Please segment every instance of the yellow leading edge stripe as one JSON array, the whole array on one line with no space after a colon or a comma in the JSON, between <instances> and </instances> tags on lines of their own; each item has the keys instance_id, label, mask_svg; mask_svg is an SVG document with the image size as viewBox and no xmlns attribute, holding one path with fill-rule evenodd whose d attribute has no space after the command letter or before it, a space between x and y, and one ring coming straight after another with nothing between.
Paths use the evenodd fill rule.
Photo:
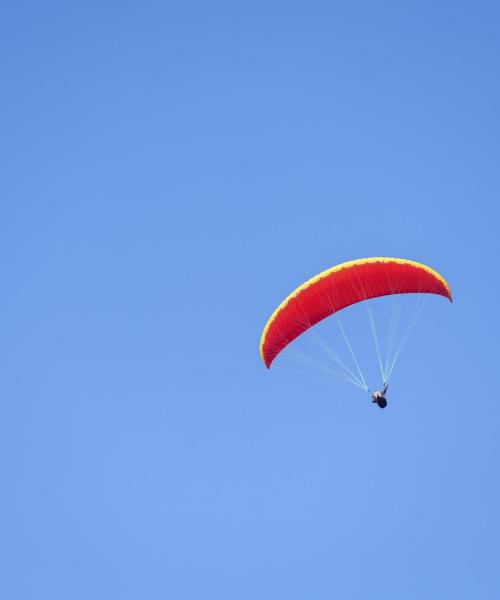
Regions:
<instances>
[{"instance_id":1,"label":"yellow leading edge stripe","mask_svg":"<svg viewBox=\"0 0 500 600\"><path fill-rule=\"evenodd\" d=\"M376 263L380 262L385 263L408 264L422 269L431 274L443 283L451 298L451 290L446 280L435 270L421 263L406 259L386 257L371 257L373 258L358 259L345 262L325 270L303 283L284 299L272 314L265 326L261 337L259 350L262 361L265 363L265 359L263 353L263 347L267 333L273 321L290 300L295 297L302 291L319 280L335 272L348 268L365 264Z\"/></svg>"}]
</instances>

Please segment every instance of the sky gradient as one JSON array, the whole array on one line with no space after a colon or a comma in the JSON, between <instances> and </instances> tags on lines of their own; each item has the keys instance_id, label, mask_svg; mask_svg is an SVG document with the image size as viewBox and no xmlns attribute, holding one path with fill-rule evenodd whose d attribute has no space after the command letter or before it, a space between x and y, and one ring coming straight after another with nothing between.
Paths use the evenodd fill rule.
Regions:
<instances>
[{"instance_id":1,"label":"sky gradient","mask_svg":"<svg viewBox=\"0 0 500 600\"><path fill-rule=\"evenodd\" d=\"M231 600L491 599L498 596L499 481L498 320L500 69L499 6L497 2L109 2L21 2L4 2L0 22L2 132L0 146L2 158L0 240L2 279L0 464L2 476L0 597L12 600L108 600L112 599ZM388 409L380 412L360 390L310 369L265 369L257 351L263 326L278 303L301 282L332 265L363 256L396 256L428 263L449 281L455 300L428 314L394 372ZM374 355L366 315L346 317L362 359Z\"/></svg>"}]
</instances>

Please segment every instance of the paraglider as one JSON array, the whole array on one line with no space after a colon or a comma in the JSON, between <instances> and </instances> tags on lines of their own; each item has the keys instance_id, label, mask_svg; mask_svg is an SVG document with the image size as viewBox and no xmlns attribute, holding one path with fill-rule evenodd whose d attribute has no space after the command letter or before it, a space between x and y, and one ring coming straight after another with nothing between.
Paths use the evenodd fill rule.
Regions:
<instances>
[{"instance_id":1,"label":"paraglider","mask_svg":"<svg viewBox=\"0 0 500 600\"><path fill-rule=\"evenodd\" d=\"M372 394L372 403L376 403L381 409L386 408L387 404L386 394L388 387L388 383L384 384L384 385L382 390L376 391Z\"/></svg>"},{"instance_id":2,"label":"paraglider","mask_svg":"<svg viewBox=\"0 0 500 600\"><path fill-rule=\"evenodd\" d=\"M387 257L374 257L354 260L340 264L318 274L295 289L277 308L272 314L264 328L260 343L260 356L268 369L280 353L293 341L322 320L352 305L380 297L404 294L432 294L452 300L451 290L448 284L440 274L428 266L411 260ZM382 389L372 394L372 401L382 408L387 406L386 396L389 373L385 373L379 356L384 385ZM362 389L369 391L347 339L342 328L343 334L360 375ZM379 352L378 343L376 339L377 352Z\"/></svg>"}]
</instances>

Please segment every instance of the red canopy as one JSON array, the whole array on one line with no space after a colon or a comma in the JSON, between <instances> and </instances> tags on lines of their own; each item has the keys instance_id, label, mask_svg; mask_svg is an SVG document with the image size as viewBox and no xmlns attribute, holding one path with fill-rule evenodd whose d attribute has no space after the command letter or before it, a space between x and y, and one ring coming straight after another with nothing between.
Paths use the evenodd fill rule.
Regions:
<instances>
[{"instance_id":1,"label":"red canopy","mask_svg":"<svg viewBox=\"0 0 500 600\"><path fill-rule=\"evenodd\" d=\"M428 293L440 295L452 300L450 288L442 276L432 269L420 263L404 259L379 257L354 260L340 264L317 275L300 286L285 299L273 313L265 327L261 338L260 349L262 360L268 368L281 350L306 330L330 315L357 302L386 295L409 293Z\"/></svg>"}]
</instances>

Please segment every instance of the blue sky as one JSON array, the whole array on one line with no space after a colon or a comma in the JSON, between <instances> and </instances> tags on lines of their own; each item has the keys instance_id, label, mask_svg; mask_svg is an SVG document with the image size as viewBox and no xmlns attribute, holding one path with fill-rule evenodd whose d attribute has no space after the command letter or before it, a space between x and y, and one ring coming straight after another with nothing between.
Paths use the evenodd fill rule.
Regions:
<instances>
[{"instance_id":1,"label":"blue sky","mask_svg":"<svg viewBox=\"0 0 500 600\"><path fill-rule=\"evenodd\" d=\"M498 370L499 82L498 3L492 2L85 2L20 2L4 2L0 21L2 134L1 225L2 308L1 357L1 596L10 599L217 599L491 599L500 593L498 570ZM352 258L379 255L409 257L432 265L450 281L455 301L428 315L402 359L392 380L389 409L380 412L359 390L307 369L264 369L257 347L268 314L296 285L325 268ZM362 357L371 342L366 318L353 317L354 336L367 335Z\"/></svg>"}]
</instances>

